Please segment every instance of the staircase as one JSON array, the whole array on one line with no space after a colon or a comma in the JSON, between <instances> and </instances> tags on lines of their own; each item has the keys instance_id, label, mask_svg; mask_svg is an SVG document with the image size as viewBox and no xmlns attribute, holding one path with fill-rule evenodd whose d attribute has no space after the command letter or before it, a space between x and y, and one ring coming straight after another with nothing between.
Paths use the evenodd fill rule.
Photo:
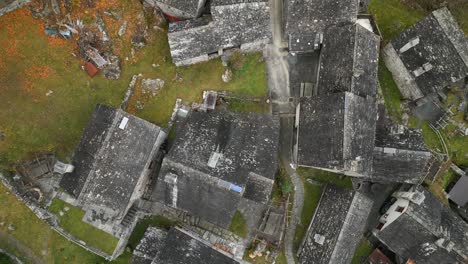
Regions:
<instances>
[{"instance_id":1,"label":"staircase","mask_svg":"<svg viewBox=\"0 0 468 264\"><path fill-rule=\"evenodd\" d=\"M123 219L121 223L122 227L126 228L130 228L135 220L137 214L139 210L138 210L137 206L133 205L132 206L127 213Z\"/></svg>"}]
</instances>

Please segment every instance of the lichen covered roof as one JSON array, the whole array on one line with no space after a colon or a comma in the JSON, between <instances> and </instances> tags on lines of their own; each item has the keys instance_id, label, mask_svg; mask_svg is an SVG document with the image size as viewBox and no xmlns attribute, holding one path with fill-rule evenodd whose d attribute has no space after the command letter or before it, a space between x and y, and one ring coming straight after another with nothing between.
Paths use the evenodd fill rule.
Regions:
<instances>
[{"instance_id":1,"label":"lichen covered roof","mask_svg":"<svg viewBox=\"0 0 468 264\"><path fill-rule=\"evenodd\" d=\"M468 47L463 33L450 13L445 7L434 12L397 36L391 43L405 67L412 75L418 87L424 95L439 91L451 83L461 79L468 75ZM424 64L428 64L427 71L418 76L414 76L413 72L422 67ZM412 40L419 43L410 48L404 48Z\"/></svg>"},{"instance_id":2,"label":"lichen covered roof","mask_svg":"<svg viewBox=\"0 0 468 264\"><path fill-rule=\"evenodd\" d=\"M305 237L304 243L299 255L299 264L325 263L349 263L353 257L356 248L362 237L367 219L369 215L372 205L372 200L361 193L357 193L352 190L346 189L332 185L327 185L324 190L317 209Z\"/></svg>"},{"instance_id":3,"label":"lichen covered roof","mask_svg":"<svg viewBox=\"0 0 468 264\"><path fill-rule=\"evenodd\" d=\"M248 43L259 42L269 42L271 39L269 3L262 1L215 1L212 5L211 9L212 15L212 22L199 25L201 26L180 27L171 22L168 36L171 53L174 62L177 63L194 58L207 55L216 52L220 49L235 47Z\"/></svg>"},{"instance_id":4,"label":"lichen covered roof","mask_svg":"<svg viewBox=\"0 0 468 264\"><path fill-rule=\"evenodd\" d=\"M224 111L215 111L210 113L192 112L183 126L166 158L173 161L217 178L233 183L241 185L246 183L250 172L260 175L268 179L274 179L277 168L277 153L279 141L279 122L268 114L257 114L253 113L243 114ZM208 162L215 151L222 154L215 166L209 166Z\"/></svg>"},{"instance_id":5,"label":"lichen covered roof","mask_svg":"<svg viewBox=\"0 0 468 264\"><path fill-rule=\"evenodd\" d=\"M160 145L165 134L159 127L146 121L117 109L98 104L84 132L81 140L75 152L72 163L75 167L74 172L65 175L59 185L72 195L92 204L117 211L124 212L139 180L148 167Z\"/></svg>"},{"instance_id":6,"label":"lichen covered roof","mask_svg":"<svg viewBox=\"0 0 468 264\"><path fill-rule=\"evenodd\" d=\"M284 15L285 27L285 35L296 34L305 34L323 32L327 27L340 24L353 23L356 21L358 12L358 0L292 0L288 1L285 1Z\"/></svg>"},{"instance_id":7,"label":"lichen covered roof","mask_svg":"<svg viewBox=\"0 0 468 264\"><path fill-rule=\"evenodd\" d=\"M318 85L318 93L323 94L348 91L361 96L375 96L377 84L377 75L379 51L379 37L358 24L336 27L330 27L325 31L323 45L320 60L320 71Z\"/></svg>"},{"instance_id":8,"label":"lichen covered roof","mask_svg":"<svg viewBox=\"0 0 468 264\"><path fill-rule=\"evenodd\" d=\"M298 165L317 167L339 170L349 170L364 175L370 174L371 168L372 153L374 146L375 123L376 115L371 113L376 113L376 107L375 99L371 97L364 98L348 92L317 96L313 98L301 98L298 134Z\"/></svg>"},{"instance_id":9,"label":"lichen covered roof","mask_svg":"<svg viewBox=\"0 0 468 264\"><path fill-rule=\"evenodd\" d=\"M397 254L405 258L410 258L416 261L416 263L456 263L462 259L462 255L468 256L468 224L443 204L430 192L420 186L415 189L426 197L420 206L410 201L408 209L397 219L382 230L374 230L375 236ZM450 251L443 247L453 247ZM441 246L435 244L441 242Z\"/></svg>"}]
</instances>

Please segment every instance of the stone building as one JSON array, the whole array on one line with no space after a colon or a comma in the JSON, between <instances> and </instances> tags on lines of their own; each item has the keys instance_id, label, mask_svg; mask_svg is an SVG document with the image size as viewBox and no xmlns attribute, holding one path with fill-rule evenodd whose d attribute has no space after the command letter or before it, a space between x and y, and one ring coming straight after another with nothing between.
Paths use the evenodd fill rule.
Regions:
<instances>
[{"instance_id":1,"label":"stone building","mask_svg":"<svg viewBox=\"0 0 468 264\"><path fill-rule=\"evenodd\" d=\"M223 111L206 112L192 112L180 127L173 145L163 161L153 199L206 221L224 228L228 228L236 210L254 212L244 217L261 217L264 208L269 200L278 166L277 155L279 140L279 122L268 114L242 114ZM250 211L250 207L256 208Z\"/></svg>"},{"instance_id":2,"label":"stone building","mask_svg":"<svg viewBox=\"0 0 468 264\"><path fill-rule=\"evenodd\" d=\"M237 48L244 51L254 51L263 49L266 43L270 43L272 37L270 27L270 10L268 1L264 0L253 1L231 0L214 0L210 3L211 16L203 16L199 18L191 20L170 23L168 35L170 50L173 61L177 66L186 65L208 60L222 54L227 50Z\"/></svg>"},{"instance_id":3,"label":"stone building","mask_svg":"<svg viewBox=\"0 0 468 264\"><path fill-rule=\"evenodd\" d=\"M372 154L374 146L374 142L376 119L376 102L378 55L379 38L374 34L356 23L340 27L331 27L325 30L324 43L320 53L319 75L317 85L300 85L305 89L300 92L301 96L296 112L296 141L295 156L298 166L311 167L327 170L352 176L362 176L370 175L372 171ZM307 87L315 89L310 92Z\"/></svg>"},{"instance_id":4,"label":"stone building","mask_svg":"<svg viewBox=\"0 0 468 264\"><path fill-rule=\"evenodd\" d=\"M367 220L373 204L373 200L362 193L346 189L332 185L327 185L324 189L318 205L306 234L298 255L300 264L327 263L333 264L346 263L350 263L354 255L356 249L363 235Z\"/></svg>"},{"instance_id":5,"label":"stone building","mask_svg":"<svg viewBox=\"0 0 468 264\"><path fill-rule=\"evenodd\" d=\"M410 100L417 100L427 96L440 93L444 93L444 89L452 84L468 76L468 46L464 34L450 13L447 8L442 8L431 13L431 14L403 32L389 43L385 48L383 57L388 68L392 73L395 81L403 97Z\"/></svg>"},{"instance_id":6,"label":"stone building","mask_svg":"<svg viewBox=\"0 0 468 264\"><path fill-rule=\"evenodd\" d=\"M177 228L172 228L168 231L153 227L149 227L146 231L142 239L134 251L132 262L134 264L157 264L161 263L168 264L178 264L182 263L201 264L216 264L220 263L227 264L235 264L240 262L234 260L232 256L223 251L218 249L214 246L187 231Z\"/></svg>"},{"instance_id":7,"label":"stone building","mask_svg":"<svg viewBox=\"0 0 468 264\"><path fill-rule=\"evenodd\" d=\"M408 128L394 123L387 115L384 104L378 106L378 114L376 130L375 145L373 153L373 170L370 179L377 182L398 182L416 184L426 179L430 180L435 176L441 164L426 146L420 131Z\"/></svg>"},{"instance_id":8,"label":"stone building","mask_svg":"<svg viewBox=\"0 0 468 264\"><path fill-rule=\"evenodd\" d=\"M373 230L373 234L384 244L404 260L410 260L414 263L425 263L429 264L450 263L466 263L468 260L468 224L443 204L432 194L420 186L411 188L408 192L401 191L393 193L394 201L385 213L381 216L379 225Z\"/></svg>"},{"instance_id":9,"label":"stone building","mask_svg":"<svg viewBox=\"0 0 468 264\"><path fill-rule=\"evenodd\" d=\"M118 237L124 228L122 221L131 207L142 195L146 187L148 179L154 165L153 161L161 145L166 137L166 133L157 126L127 113L122 110L102 105L97 105L83 133L81 140L76 149L72 161L75 168L73 172L64 175L60 182L60 186L86 213L82 220Z\"/></svg>"}]
</instances>

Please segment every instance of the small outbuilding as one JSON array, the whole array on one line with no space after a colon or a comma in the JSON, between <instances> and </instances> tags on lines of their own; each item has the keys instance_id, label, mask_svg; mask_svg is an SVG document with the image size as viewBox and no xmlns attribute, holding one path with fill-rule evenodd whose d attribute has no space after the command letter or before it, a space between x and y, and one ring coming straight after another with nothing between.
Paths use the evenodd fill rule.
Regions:
<instances>
[{"instance_id":1,"label":"small outbuilding","mask_svg":"<svg viewBox=\"0 0 468 264\"><path fill-rule=\"evenodd\" d=\"M464 207L468 202L468 177L466 176L461 176L460 178L450 191L448 195L448 198L459 206Z\"/></svg>"}]
</instances>

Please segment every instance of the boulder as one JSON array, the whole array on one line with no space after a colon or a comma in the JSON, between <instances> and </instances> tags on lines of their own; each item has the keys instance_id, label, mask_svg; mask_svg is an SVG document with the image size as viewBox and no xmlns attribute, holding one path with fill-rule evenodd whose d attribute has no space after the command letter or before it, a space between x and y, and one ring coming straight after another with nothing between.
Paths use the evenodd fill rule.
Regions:
<instances>
[{"instance_id":1,"label":"boulder","mask_svg":"<svg viewBox=\"0 0 468 264\"><path fill-rule=\"evenodd\" d=\"M159 79L143 79L141 84L142 90L144 94L148 94L153 97L156 96L159 91L164 87L165 83L163 80Z\"/></svg>"}]
</instances>

